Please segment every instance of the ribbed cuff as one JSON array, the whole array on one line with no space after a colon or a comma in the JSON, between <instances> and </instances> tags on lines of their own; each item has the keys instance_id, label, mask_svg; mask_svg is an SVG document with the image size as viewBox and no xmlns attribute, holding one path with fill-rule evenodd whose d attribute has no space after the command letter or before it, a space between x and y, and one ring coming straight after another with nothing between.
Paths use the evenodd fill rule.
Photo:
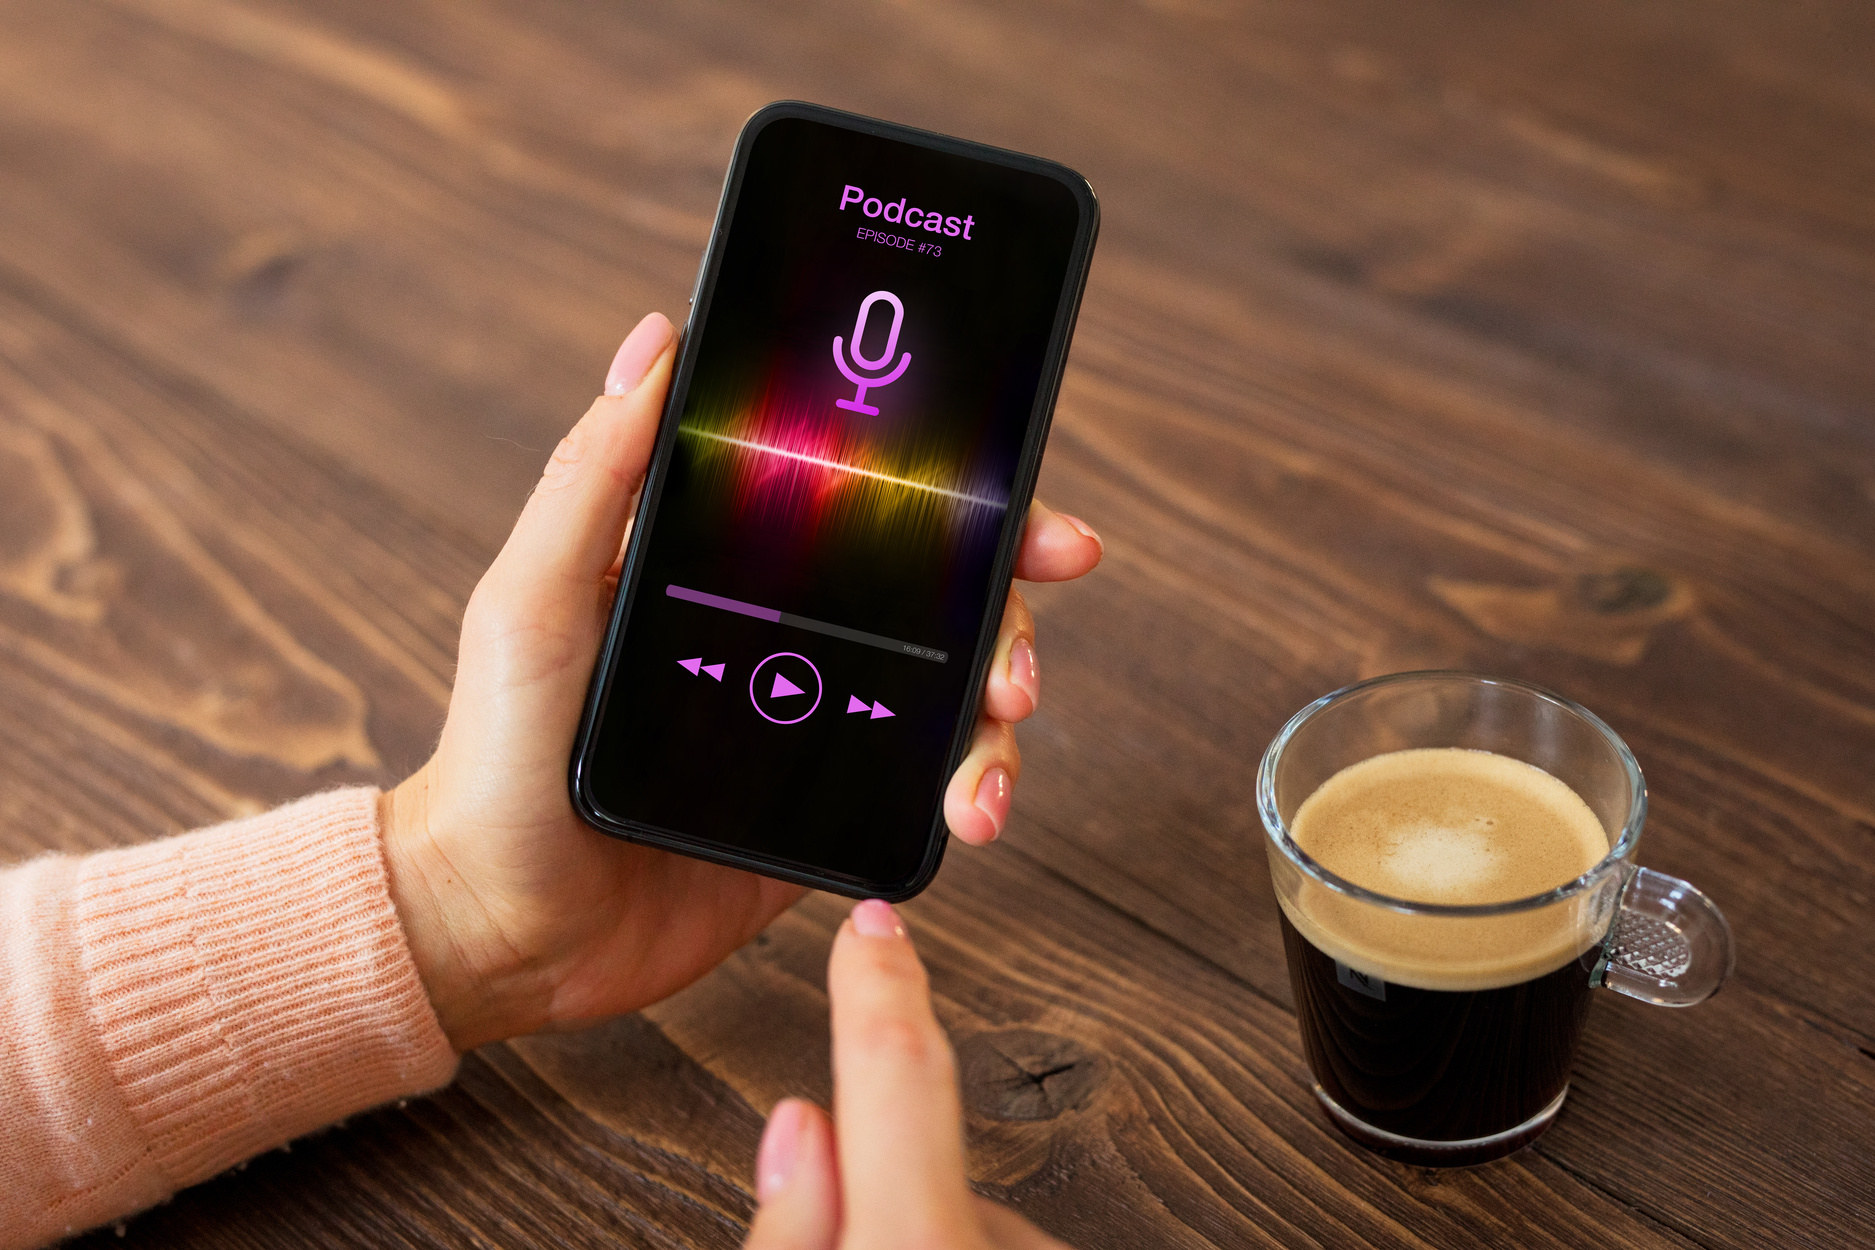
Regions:
<instances>
[{"instance_id":1,"label":"ribbed cuff","mask_svg":"<svg viewBox=\"0 0 1875 1250\"><path fill-rule=\"evenodd\" d=\"M104 1052L130 1112L148 1136L153 1162L179 1189L327 1123L388 1100L436 1088L452 1079L457 1060L425 995L389 895L374 789L349 789L319 795L250 819L85 859L78 883L77 926L92 1011Z\"/></svg>"}]
</instances>

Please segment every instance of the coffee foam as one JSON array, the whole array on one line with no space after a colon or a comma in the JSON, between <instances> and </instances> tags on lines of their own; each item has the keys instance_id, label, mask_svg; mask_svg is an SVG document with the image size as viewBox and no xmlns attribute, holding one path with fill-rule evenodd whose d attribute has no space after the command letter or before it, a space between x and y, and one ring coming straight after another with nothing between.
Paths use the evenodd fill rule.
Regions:
<instances>
[{"instance_id":1,"label":"coffee foam","mask_svg":"<svg viewBox=\"0 0 1875 1250\"><path fill-rule=\"evenodd\" d=\"M1561 780L1532 765L1490 752L1429 747L1370 757L1335 774L1301 805L1291 822L1291 836L1301 849L1329 872L1367 890L1403 900L1441 904L1498 904L1543 893L1584 875L1609 853L1609 837L1588 805ZM1408 985L1439 989L1476 989L1513 984L1561 967L1598 939L1590 914L1598 892L1540 909L1484 918L1431 917L1388 911L1304 879L1282 903L1292 923L1319 948L1357 969Z\"/></svg>"}]
</instances>

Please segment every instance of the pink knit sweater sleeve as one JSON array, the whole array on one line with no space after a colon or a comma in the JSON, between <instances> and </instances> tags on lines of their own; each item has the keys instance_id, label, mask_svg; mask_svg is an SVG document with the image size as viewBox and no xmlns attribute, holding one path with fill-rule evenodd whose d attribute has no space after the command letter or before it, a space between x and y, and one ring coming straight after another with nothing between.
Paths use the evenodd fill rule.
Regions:
<instances>
[{"instance_id":1,"label":"pink knit sweater sleeve","mask_svg":"<svg viewBox=\"0 0 1875 1250\"><path fill-rule=\"evenodd\" d=\"M33 1247L140 1209L253 1155L376 1103L442 1086L453 1077L457 1061L424 994L388 891L374 789L348 789L309 798L266 814L139 846L80 857L43 857L0 874L0 1250Z\"/></svg>"}]
</instances>

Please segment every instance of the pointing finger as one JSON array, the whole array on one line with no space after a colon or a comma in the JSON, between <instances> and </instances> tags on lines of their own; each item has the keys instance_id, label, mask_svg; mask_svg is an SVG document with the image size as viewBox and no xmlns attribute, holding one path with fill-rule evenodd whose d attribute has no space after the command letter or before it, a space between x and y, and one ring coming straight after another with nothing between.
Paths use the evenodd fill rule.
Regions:
<instances>
[{"instance_id":1,"label":"pointing finger","mask_svg":"<svg viewBox=\"0 0 1875 1250\"><path fill-rule=\"evenodd\" d=\"M922 1245L967 1246L977 1225L964 1173L961 1110L953 1052L932 1011L926 975L895 911L882 901L860 903L836 936L828 973L832 1006L837 1134L847 1238L864 1245L898 1244L907 1228L919 1231Z\"/></svg>"}]
</instances>

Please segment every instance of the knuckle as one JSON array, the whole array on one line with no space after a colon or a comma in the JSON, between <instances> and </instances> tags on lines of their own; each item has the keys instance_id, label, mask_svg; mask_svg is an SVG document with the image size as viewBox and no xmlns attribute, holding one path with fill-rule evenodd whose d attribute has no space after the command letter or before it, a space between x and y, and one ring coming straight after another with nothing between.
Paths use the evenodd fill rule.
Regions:
<instances>
[{"instance_id":1,"label":"knuckle","mask_svg":"<svg viewBox=\"0 0 1875 1250\"><path fill-rule=\"evenodd\" d=\"M865 1021L853 1039L861 1056L870 1062L919 1073L926 1079L942 1076L950 1070L953 1062L948 1042L934 1026L897 1015L881 1015Z\"/></svg>"},{"instance_id":2,"label":"knuckle","mask_svg":"<svg viewBox=\"0 0 1875 1250\"><path fill-rule=\"evenodd\" d=\"M570 483L577 475L584 456L584 421L571 430L560 440L543 471L538 489L557 489Z\"/></svg>"},{"instance_id":3,"label":"knuckle","mask_svg":"<svg viewBox=\"0 0 1875 1250\"><path fill-rule=\"evenodd\" d=\"M1016 731L1013 723L993 718L986 718L978 733L978 744L989 753L997 757L1012 755L1017 751Z\"/></svg>"}]
</instances>

